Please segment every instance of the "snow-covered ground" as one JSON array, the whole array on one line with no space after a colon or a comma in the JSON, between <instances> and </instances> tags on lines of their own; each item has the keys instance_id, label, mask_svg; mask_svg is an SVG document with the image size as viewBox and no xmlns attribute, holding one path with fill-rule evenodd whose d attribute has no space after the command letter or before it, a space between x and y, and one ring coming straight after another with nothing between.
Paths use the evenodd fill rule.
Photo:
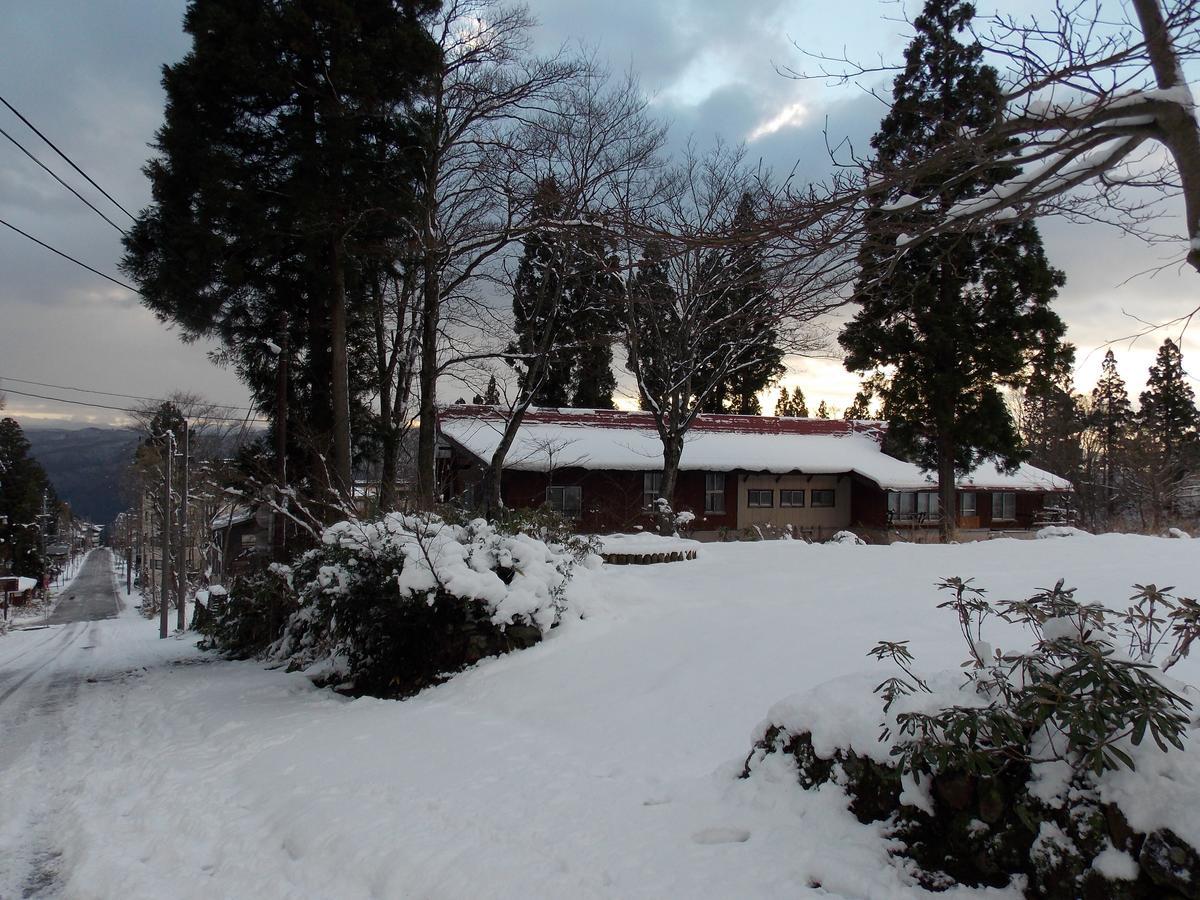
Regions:
<instances>
[{"instance_id":1,"label":"snow-covered ground","mask_svg":"<svg viewBox=\"0 0 1200 900\"><path fill-rule=\"evenodd\" d=\"M829 793L803 793L783 769L738 781L755 727L777 700L841 674L885 670L864 655L877 639L908 639L922 669L952 668L964 658L956 621L936 605L935 580L950 575L973 576L995 598L1024 596L1063 577L1086 599L1124 607L1134 581L1175 585L1178 593L1200 597L1200 542L1128 536L1074 537L1034 541L1001 540L947 547L821 545L787 542L706 545L697 561L658 566L612 567L581 573L571 592L580 618L570 619L538 647L485 663L410 701L350 700L311 687L304 676L211 659L183 640L157 641L155 626L127 608L120 618L96 623L51 665L76 685L35 740L0 760L0 896L20 895L34 853L46 871L45 894L77 898L796 897L888 898L922 896L889 865L876 828L858 824ZM15 633L0 643L0 676L56 650L54 632ZM1183 661L1171 674L1200 683L1200 658ZM1004 892L960 891L942 896L1007 896ZM994 642L1025 640L996 631Z\"/></svg>"}]
</instances>

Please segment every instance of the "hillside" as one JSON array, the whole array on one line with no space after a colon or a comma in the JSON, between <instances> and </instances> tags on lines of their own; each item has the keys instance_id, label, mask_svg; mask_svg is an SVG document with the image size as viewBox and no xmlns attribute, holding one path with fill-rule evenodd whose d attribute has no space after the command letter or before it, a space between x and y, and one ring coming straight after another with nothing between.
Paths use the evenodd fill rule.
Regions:
<instances>
[{"instance_id":1,"label":"hillside","mask_svg":"<svg viewBox=\"0 0 1200 900\"><path fill-rule=\"evenodd\" d=\"M120 495L119 483L120 473L130 460L138 437L132 432L124 429L91 427L79 429L25 427L25 433L32 446L32 453L45 468L60 498L69 503L76 514L91 521L103 524L109 522L126 506Z\"/></svg>"}]
</instances>

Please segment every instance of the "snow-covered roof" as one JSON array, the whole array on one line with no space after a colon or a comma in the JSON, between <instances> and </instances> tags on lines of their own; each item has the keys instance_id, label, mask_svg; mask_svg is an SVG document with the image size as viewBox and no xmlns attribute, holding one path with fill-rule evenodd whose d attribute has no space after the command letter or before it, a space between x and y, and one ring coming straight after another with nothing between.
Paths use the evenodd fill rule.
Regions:
<instances>
[{"instance_id":1,"label":"snow-covered roof","mask_svg":"<svg viewBox=\"0 0 1200 900\"><path fill-rule=\"evenodd\" d=\"M889 490L930 490L937 478L914 465L883 453L880 444L886 427L882 422L725 415L700 415L688 433L680 462L680 470L823 474L855 473ZM662 446L650 413L619 411L530 409L505 459L507 469L539 472L570 467L610 470L652 471L663 467ZM439 411L439 426L443 436L483 461L489 460L503 435L504 419L500 412L489 407L458 404ZM963 489L1069 491L1069 482L1027 464L1008 475L987 462L958 480Z\"/></svg>"},{"instance_id":2,"label":"snow-covered roof","mask_svg":"<svg viewBox=\"0 0 1200 900\"><path fill-rule=\"evenodd\" d=\"M214 529L222 529L246 522L254 518L255 514L251 507L240 504L234 504L223 507L213 518L210 523L210 527Z\"/></svg>"}]
</instances>

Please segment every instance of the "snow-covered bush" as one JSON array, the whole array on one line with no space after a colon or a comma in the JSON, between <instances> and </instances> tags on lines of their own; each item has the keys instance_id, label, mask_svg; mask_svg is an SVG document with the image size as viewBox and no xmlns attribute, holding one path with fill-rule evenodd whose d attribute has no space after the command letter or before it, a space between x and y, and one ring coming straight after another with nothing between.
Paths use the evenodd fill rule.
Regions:
<instances>
[{"instance_id":1,"label":"snow-covered bush","mask_svg":"<svg viewBox=\"0 0 1200 900\"><path fill-rule=\"evenodd\" d=\"M323 658L334 661L329 676L355 692L394 697L413 694L484 657L533 645L558 622L565 607L565 589L575 567L592 558L589 543L569 536L562 543L549 543L519 531L502 530L480 518L459 525L436 516L394 513L372 522L342 522L325 530L321 546L302 556L294 575L302 603L275 652L305 667Z\"/></svg>"},{"instance_id":2,"label":"snow-covered bush","mask_svg":"<svg viewBox=\"0 0 1200 900\"><path fill-rule=\"evenodd\" d=\"M1072 526L1056 525L1048 525L1038 530L1035 535L1037 539L1048 539L1081 536L1086 536L1088 533L1078 528Z\"/></svg>"},{"instance_id":3,"label":"snow-covered bush","mask_svg":"<svg viewBox=\"0 0 1200 900\"><path fill-rule=\"evenodd\" d=\"M865 541L857 535L850 531L844 530L836 533L828 539L827 543L851 545L865 545Z\"/></svg>"},{"instance_id":4,"label":"snow-covered bush","mask_svg":"<svg viewBox=\"0 0 1200 900\"><path fill-rule=\"evenodd\" d=\"M298 608L298 601L290 581L290 568L272 565L268 570L234 577L228 586L212 585L198 592L193 627L203 635L202 646L219 651L232 658L245 659L263 654L278 639L285 624Z\"/></svg>"},{"instance_id":5,"label":"snow-covered bush","mask_svg":"<svg viewBox=\"0 0 1200 900\"><path fill-rule=\"evenodd\" d=\"M1186 744L1196 691L1163 674L1189 647L1200 628L1200 604L1151 585L1140 586L1123 615L1079 602L1061 583L1026 600L991 604L967 581L952 579L942 584L954 597L939 606L955 611L968 650L963 670L920 675L905 642L880 642L871 653L898 666L898 673L881 681L845 678L777 705L761 728L743 774L752 778L770 753L792 757L801 786L844 791L849 809L863 822L884 821L904 864L929 888L943 888L955 883L1003 886L1022 878L1028 897L1051 898L1196 896L1200 883L1200 821L1193 812L1200 799L1200 752ZM984 641L982 624L992 615L1028 627L1035 639L1029 650L1005 653ZM1161 669L1152 663L1159 651L1167 651Z\"/></svg>"}]
</instances>

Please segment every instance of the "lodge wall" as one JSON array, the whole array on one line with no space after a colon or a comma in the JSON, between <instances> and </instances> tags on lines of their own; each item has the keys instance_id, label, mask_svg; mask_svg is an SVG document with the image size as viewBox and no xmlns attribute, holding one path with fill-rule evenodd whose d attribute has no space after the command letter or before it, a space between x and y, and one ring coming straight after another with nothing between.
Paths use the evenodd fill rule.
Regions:
<instances>
[{"instance_id":1,"label":"lodge wall","mask_svg":"<svg viewBox=\"0 0 1200 900\"><path fill-rule=\"evenodd\" d=\"M771 526L781 529L789 525L801 532L807 530L824 532L847 528L851 523L851 482L846 476L824 475L742 473L738 478L737 517L738 527ZM749 506L750 491L771 491L771 507ZM830 507L813 507L813 491L834 491L834 505ZM782 506L782 491L803 492L803 506Z\"/></svg>"}]
</instances>

